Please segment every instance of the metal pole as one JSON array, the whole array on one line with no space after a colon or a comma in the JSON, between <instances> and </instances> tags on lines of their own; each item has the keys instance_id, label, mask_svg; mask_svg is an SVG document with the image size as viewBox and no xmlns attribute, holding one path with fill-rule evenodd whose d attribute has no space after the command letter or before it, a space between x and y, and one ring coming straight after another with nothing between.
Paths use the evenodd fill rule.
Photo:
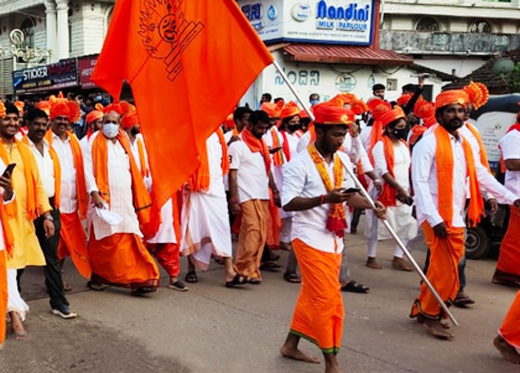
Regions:
<instances>
[{"instance_id":1,"label":"metal pole","mask_svg":"<svg viewBox=\"0 0 520 373\"><path fill-rule=\"evenodd\" d=\"M442 309L448 316L454 325L458 326L459 324L452 314L443 300L425 275L420 267L402 241L390 225L386 220L382 220L389 233L403 251L406 256L412 264L414 268L424 282L432 293L440 305ZM278 63L274 60L273 64L294 95L301 104L312 120L314 120L314 115L306 103L302 99L293 86L289 81L287 76ZM351 179L352 179L363 196L370 204L373 209L376 207L375 203L361 183L348 167L345 167Z\"/></svg>"}]
</instances>

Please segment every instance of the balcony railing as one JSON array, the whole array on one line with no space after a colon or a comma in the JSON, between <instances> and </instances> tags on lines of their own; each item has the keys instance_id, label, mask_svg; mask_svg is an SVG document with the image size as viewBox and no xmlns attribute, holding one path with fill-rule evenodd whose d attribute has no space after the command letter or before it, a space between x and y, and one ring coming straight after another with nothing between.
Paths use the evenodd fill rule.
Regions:
<instances>
[{"instance_id":1,"label":"balcony railing","mask_svg":"<svg viewBox=\"0 0 520 373\"><path fill-rule=\"evenodd\" d=\"M380 47L402 53L419 55L423 54L438 55L448 54L457 55L490 55L520 48L520 35L512 34L490 34L439 32L399 31L381 30L380 39Z\"/></svg>"}]
</instances>

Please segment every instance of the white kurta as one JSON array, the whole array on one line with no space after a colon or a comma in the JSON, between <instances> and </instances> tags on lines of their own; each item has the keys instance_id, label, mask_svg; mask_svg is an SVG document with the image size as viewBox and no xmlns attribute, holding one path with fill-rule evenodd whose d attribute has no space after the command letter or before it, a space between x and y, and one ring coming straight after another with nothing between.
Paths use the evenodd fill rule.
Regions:
<instances>
[{"instance_id":1,"label":"white kurta","mask_svg":"<svg viewBox=\"0 0 520 373\"><path fill-rule=\"evenodd\" d=\"M387 220L400 238L407 240L414 238L417 234L417 222L412 215L412 207L397 201L397 206L387 206ZM394 152L394 178L398 184L404 188L411 195L410 177L411 157L408 147L400 142L397 144L393 144ZM381 140L374 146L373 153L375 165L375 171L378 178L383 179L383 175L388 173L388 166L384 151L384 145ZM378 231L377 229L378 240L384 240L392 238L383 224L378 224ZM367 219L367 232L370 232L371 224L377 224L377 219Z\"/></svg>"},{"instance_id":2,"label":"white kurta","mask_svg":"<svg viewBox=\"0 0 520 373\"><path fill-rule=\"evenodd\" d=\"M232 257L232 244L230 231L229 216L221 166L222 156L222 147L218 136L215 132L206 141L208 156L210 176L210 185L207 192L187 192L182 211L181 228L182 235L181 248L181 255L190 255L193 262L199 269L206 270L209 266L212 254L221 257Z\"/></svg>"},{"instance_id":3,"label":"white kurta","mask_svg":"<svg viewBox=\"0 0 520 373\"><path fill-rule=\"evenodd\" d=\"M89 228L93 226L96 239L100 240L106 237L119 233L126 233L135 234L142 237L136 212L133 204L132 181L130 170L130 165L129 156L117 140L115 143L110 140L106 139L107 143L108 183L109 181L110 204L107 209L122 216L124 221L117 225L111 225L103 220L93 212L93 206L89 206L88 223ZM105 136L98 131L91 138L89 145L89 150L84 153L85 176L89 195L95 191L99 191L94 177L92 155L92 145L96 136Z\"/></svg>"}]
</instances>

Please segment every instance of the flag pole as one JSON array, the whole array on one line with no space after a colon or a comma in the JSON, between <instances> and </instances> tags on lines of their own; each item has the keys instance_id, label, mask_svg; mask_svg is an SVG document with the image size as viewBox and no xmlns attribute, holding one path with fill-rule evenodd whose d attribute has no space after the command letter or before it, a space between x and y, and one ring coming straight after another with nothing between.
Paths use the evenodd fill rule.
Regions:
<instances>
[{"instance_id":1,"label":"flag pole","mask_svg":"<svg viewBox=\"0 0 520 373\"><path fill-rule=\"evenodd\" d=\"M453 323L454 325L458 326L459 324L442 299L434 287L430 282L401 239L390 225L386 219L382 221L391 236L402 250L413 266L416 271L432 293L440 305L442 309ZM286 74L276 60L272 63L293 94L303 107L313 122L315 118L314 115L308 106L301 97L290 82ZM369 203L374 210L376 206L374 201L358 179L348 167L345 167L351 179L352 179L363 196Z\"/></svg>"}]
</instances>

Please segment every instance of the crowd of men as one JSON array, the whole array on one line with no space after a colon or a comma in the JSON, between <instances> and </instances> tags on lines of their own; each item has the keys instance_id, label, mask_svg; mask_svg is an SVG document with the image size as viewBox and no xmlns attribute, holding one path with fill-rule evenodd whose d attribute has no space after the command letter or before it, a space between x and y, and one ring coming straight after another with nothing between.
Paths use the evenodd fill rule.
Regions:
<instances>
[{"instance_id":1,"label":"crowd of men","mask_svg":"<svg viewBox=\"0 0 520 373\"><path fill-rule=\"evenodd\" d=\"M464 306L475 302L465 293L464 254L465 227L477 224L483 215L486 202L492 215L500 204L511 206L511 216L493 282L508 285L520 285L518 234L520 226L520 115L500 143L506 175L505 187L493 177L479 132L468 120L470 111L484 105L489 96L486 87L475 82L462 89L441 92L432 103L422 98L422 78L417 86L405 86L397 103L384 100L385 86L374 85L374 96L365 103L352 94L341 94L323 103L315 93L310 98L314 120L294 102L275 101L265 93L259 111L239 106L205 142L196 172L160 207L154 195L154 178L149 166L145 140L139 132L138 108L127 102L98 105L84 114L76 101L59 95L25 107L19 102L0 102L0 186L2 191L0 249L0 308L7 316L13 337L22 341L28 336L23 324L29 308L21 297L20 280L26 266L45 267L45 281L53 314L66 319L75 318L65 294L71 287L62 280L62 263L68 256L92 290L101 291L108 286L126 287L136 296L156 292L160 281L159 264L169 275L168 288L187 292L186 283L198 283L198 272L207 270L213 258L224 266L223 284L229 288L262 284L262 271L282 268L276 250L289 250L283 276L286 281L302 285L288 336L280 352L286 357L312 363L319 361L297 349L302 337L318 345L325 358L326 372L339 372L336 356L342 342L344 309L341 291L365 293L370 289L351 278L344 242L345 234L355 234L361 213L366 210L367 267L377 270L383 268L376 260L377 242L391 238L378 219L386 219L405 244L422 230L429 249L425 273L445 303ZM453 339L443 320L447 317L425 283L412 305L411 314L434 338ZM520 363L520 292L495 339L495 347L511 362ZM392 268L404 271L414 270L398 245L393 252ZM71 129L81 119L89 126L81 140ZM180 256L188 256L188 270L183 281L179 279ZM375 203L371 203L360 193L359 184L366 188ZM7 323L0 323L0 338L3 343ZM232 236L238 240L235 256L232 249Z\"/></svg>"}]
</instances>

